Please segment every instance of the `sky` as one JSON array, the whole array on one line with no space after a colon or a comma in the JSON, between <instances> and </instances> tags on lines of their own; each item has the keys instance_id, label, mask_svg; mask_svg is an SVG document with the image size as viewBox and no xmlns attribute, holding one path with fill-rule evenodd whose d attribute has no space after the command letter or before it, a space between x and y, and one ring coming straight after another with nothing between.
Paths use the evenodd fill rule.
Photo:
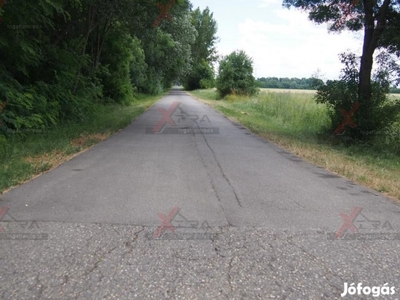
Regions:
<instances>
[{"instance_id":1,"label":"sky","mask_svg":"<svg viewBox=\"0 0 400 300\"><path fill-rule=\"evenodd\" d=\"M317 25L308 19L307 13L294 8L288 9L282 7L282 0L190 0L195 10L198 6L202 11L208 6L218 25L218 35L220 42L216 45L220 55L227 55L236 50L244 50L254 61L254 74L255 78L266 77L310 77L319 70L323 79L338 79L342 67L338 55L343 52L352 51L360 56L362 47L362 34L346 31L339 33L329 33L327 24Z\"/></svg>"}]
</instances>

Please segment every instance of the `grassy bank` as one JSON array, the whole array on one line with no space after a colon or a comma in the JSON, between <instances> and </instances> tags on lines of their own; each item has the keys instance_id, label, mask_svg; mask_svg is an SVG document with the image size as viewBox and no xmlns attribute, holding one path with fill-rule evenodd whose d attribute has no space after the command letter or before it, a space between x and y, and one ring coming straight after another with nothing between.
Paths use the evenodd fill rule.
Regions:
<instances>
[{"instance_id":1,"label":"grassy bank","mask_svg":"<svg viewBox=\"0 0 400 300\"><path fill-rule=\"evenodd\" d=\"M157 101L162 96L142 96L127 106L114 104L105 106L98 106L86 120L79 122L64 124L54 129L46 131L27 132L17 133L10 133L6 139L0 139L0 194L11 188L31 179L37 175L47 171L70 159L79 153L86 150L97 143L106 139L116 132L128 125Z\"/></svg>"},{"instance_id":2,"label":"grassy bank","mask_svg":"<svg viewBox=\"0 0 400 300\"><path fill-rule=\"evenodd\" d=\"M322 133L330 126L330 122L325 105L315 103L311 93L289 92L291 93L264 91L257 96L250 98L246 98L234 96L229 96L223 100L216 100L217 96L215 90L198 90L190 93L231 118L247 127L254 132L274 142L308 161L345 177L351 180L372 188L400 201L400 157L396 154L381 140L377 140L372 146L358 145L347 147L331 136Z\"/></svg>"}]
</instances>

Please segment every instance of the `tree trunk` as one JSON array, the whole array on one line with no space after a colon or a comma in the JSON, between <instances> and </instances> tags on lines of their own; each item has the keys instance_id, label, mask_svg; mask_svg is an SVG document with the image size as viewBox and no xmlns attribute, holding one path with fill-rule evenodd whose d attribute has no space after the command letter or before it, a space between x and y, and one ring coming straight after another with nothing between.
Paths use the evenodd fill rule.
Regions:
<instances>
[{"instance_id":1,"label":"tree trunk","mask_svg":"<svg viewBox=\"0 0 400 300\"><path fill-rule=\"evenodd\" d=\"M364 107L368 107L371 100L372 95L371 86L371 78L373 62L373 56L375 49L371 47L371 43L374 35L375 23L373 12L373 7L374 1L370 0L363 0L365 16L364 17L364 33L363 48L360 66L359 79L359 89L358 93L359 97L359 101Z\"/></svg>"},{"instance_id":2,"label":"tree trunk","mask_svg":"<svg viewBox=\"0 0 400 300\"><path fill-rule=\"evenodd\" d=\"M106 20L105 24L104 25L102 33L100 35L100 26L98 27L96 43L97 44L96 49L96 56L94 66L95 71L98 67L100 62L101 55L103 48L105 40L107 34L111 28L112 24L110 21Z\"/></svg>"},{"instance_id":3,"label":"tree trunk","mask_svg":"<svg viewBox=\"0 0 400 300\"><path fill-rule=\"evenodd\" d=\"M372 87L371 82L373 62L373 56L386 25L386 16L388 9L391 0L385 0L377 13L374 17L374 8L375 0L363 0L364 10L365 15L364 18L364 34L363 49L360 66L359 79L359 91L358 89L359 102L363 108L364 113L365 111L365 117L367 122L371 119L372 100Z\"/></svg>"},{"instance_id":4,"label":"tree trunk","mask_svg":"<svg viewBox=\"0 0 400 300\"><path fill-rule=\"evenodd\" d=\"M80 73L81 75L82 62L84 54L85 55L87 46L91 32L97 27L93 25L97 11L97 6L91 6L88 8L87 23L87 30L85 35L82 49L81 56L77 73L74 85L73 92L74 96L76 94Z\"/></svg>"},{"instance_id":5,"label":"tree trunk","mask_svg":"<svg viewBox=\"0 0 400 300\"><path fill-rule=\"evenodd\" d=\"M374 50L365 46L369 46L367 33L364 37L364 44L363 51L361 59L359 76L359 80L358 101L360 103L365 114L366 121L370 120L371 117L370 112L371 111L372 93L371 79L372 75L373 59Z\"/></svg>"}]
</instances>

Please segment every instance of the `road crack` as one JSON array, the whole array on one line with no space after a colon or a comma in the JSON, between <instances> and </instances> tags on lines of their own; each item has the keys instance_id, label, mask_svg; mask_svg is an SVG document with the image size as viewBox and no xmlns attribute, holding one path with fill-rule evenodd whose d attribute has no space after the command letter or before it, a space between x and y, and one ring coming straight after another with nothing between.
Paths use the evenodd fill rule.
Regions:
<instances>
[{"instance_id":1,"label":"road crack","mask_svg":"<svg viewBox=\"0 0 400 300\"><path fill-rule=\"evenodd\" d=\"M239 207L243 207L242 202L235 189L228 177L225 171L219 161L215 152L212 148L205 136L205 134L200 130L199 130L204 141L207 146L207 147L211 152L213 160L215 163L219 172L224 180L228 185L233 194L236 201L239 206ZM198 153L206 169L208 174L211 179L211 184L215 194L219 202L221 202L221 197L220 197L216 187L215 182L212 177L208 170L207 164L202 156L198 150ZM196 121L196 123L199 129L200 127L199 125Z\"/></svg>"},{"instance_id":2,"label":"road crack","mask_svg":"<svg viewBox=\"0 0 400 300\"><path fill-rule=\"evenodd\" d=\"M244 207L243 206L236 191L233 186L226 174L217 157L216 154L208 142L203 133L202 134L203 138L207 146L210 150L217 165L223 177L230 187L234 195L237 202L240 207Z\"/></svg>"},{"instance_id":3,"label":"road crack","mask_svg":"<svg viewBox=\"0 0 400 300\"><path fill-rule=\"evenodd\" d=\"M328 267L317 257L309 252L301 246L298 245L291 240L292 236L291 238L290 236L285 239L288 243L289 244L297 248L303 252L303 253L314 261L324 269L326 274L330 274L330 275L335 278L339 278L343 283L345 281L340 275L336 274ZM333 283L326 277L326 279L331 287L335 289L341 293L342 292L341 288L338 287Z\"/></svg>"},{"instance_id":4,"label":"road crack","mask_svg":"<svg viewBox=\"0 0 400 300\"><path fill-rule=\"evenodd\" d=\"M98 267L101 262L103 262L106 257L107 256L116 249L119 247L117 246L115 246L105 253L96 261L92 267L87 270L86 271L84 274L86 276L94 272Z\"/></svg>"}]
</instances>

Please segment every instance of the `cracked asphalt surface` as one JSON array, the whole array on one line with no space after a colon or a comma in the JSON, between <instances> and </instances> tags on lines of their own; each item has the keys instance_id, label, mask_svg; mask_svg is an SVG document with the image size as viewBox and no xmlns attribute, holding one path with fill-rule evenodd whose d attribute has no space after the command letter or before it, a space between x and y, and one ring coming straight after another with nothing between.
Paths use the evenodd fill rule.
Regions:
<instances>
[{"instance_id":1,"label":"cracked asphalt surface","mask_svg":"<svg viewBox=\"0 0 400 300\"><path fill-rule=\"evenodd\" d=\"M5 194L0 201L0 299L339 299L345 283L374 287L386 284L397 289L395 295L380 295L385 299L400 299L400 208L398 204L373 191L310 164L252 133L179 90L172 91L129 126L114 136L57 168ZM346 296L342 299L376 299L371 295Z\"/></svg>"}]
</instances>

